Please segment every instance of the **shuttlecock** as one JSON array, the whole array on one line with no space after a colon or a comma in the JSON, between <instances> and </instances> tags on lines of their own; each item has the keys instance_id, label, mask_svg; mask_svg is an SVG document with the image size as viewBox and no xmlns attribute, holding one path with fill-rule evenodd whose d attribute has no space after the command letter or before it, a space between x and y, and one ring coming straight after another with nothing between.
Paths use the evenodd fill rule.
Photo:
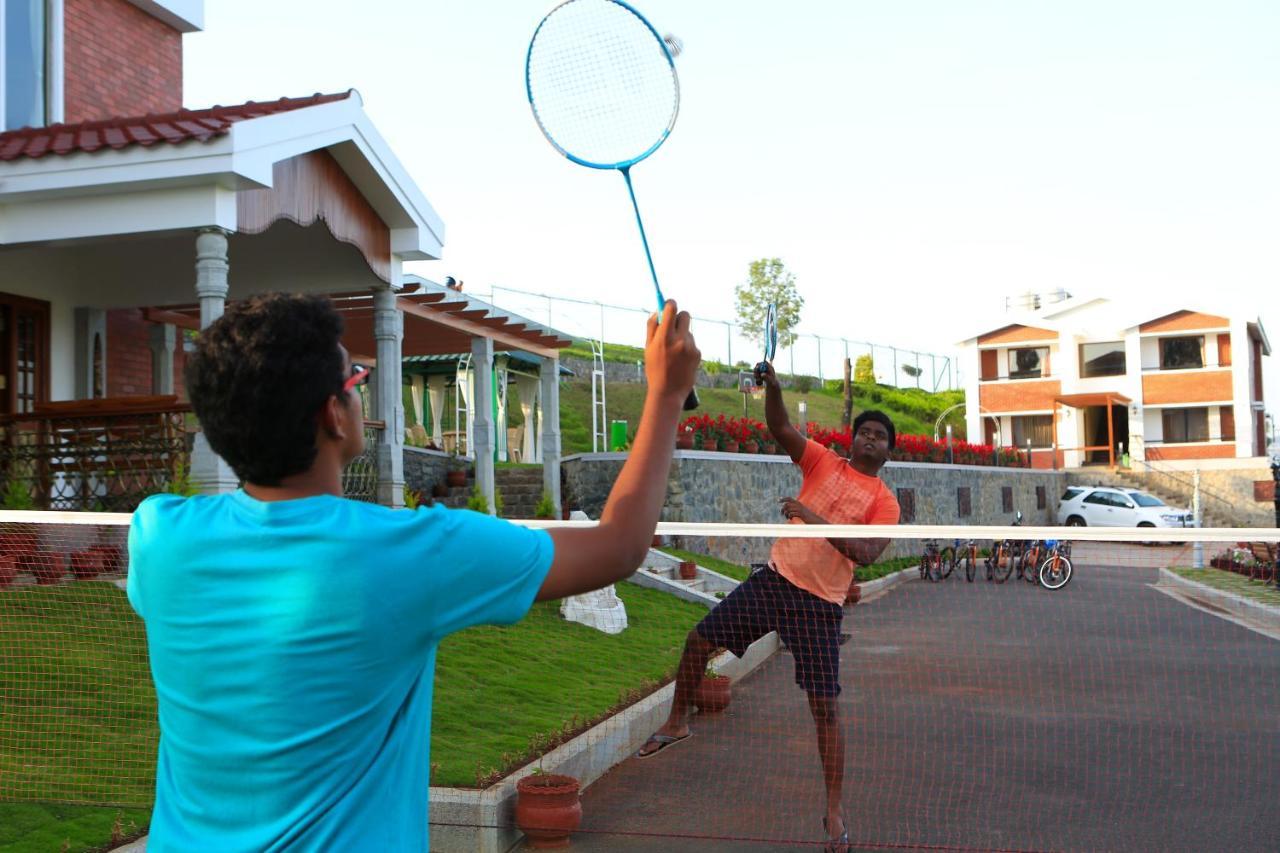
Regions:
<instances>
[{"instance_id":1,"label":"shuttlecock","mask_svg":"<svg viewBox=\"0 0 1280 853\"><path fill-rule=\"evenodd\" d=\"M683 50L683 43L678 37L670 33L663 35L663 40L667 47L672 57L679 57Z\"/></svg>"}]
</instances>

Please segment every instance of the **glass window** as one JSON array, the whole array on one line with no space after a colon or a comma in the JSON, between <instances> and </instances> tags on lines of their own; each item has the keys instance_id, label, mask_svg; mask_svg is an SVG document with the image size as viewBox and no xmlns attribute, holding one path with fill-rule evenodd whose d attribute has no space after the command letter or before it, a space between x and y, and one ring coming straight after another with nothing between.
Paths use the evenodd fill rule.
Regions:
<instances>
[{"instance_id":1,"label":"glass window","mask_svg":"<svg viewBox=\"0 0 1280 853\"><path fill-rule=\"evenodd\" d=\"M1095 491L1084 498L1082 502L1106 506L1111 505L1110 497L1107 493Z\"/></svg>"},{"instance_id":2,"label":"glass window","mask_svg":"<svg viewBox=\"0 0 1280 853\"><path fill-rule=\"evenodd\" d=\"M1033 415L1029 416L1011 416L1013 439L1014 445L1019 448L1026 448L1029 438L1032 448L1050 448L1053 443L1053 417L1049 415Z\"/></svg>"},{"instance_id":3,"label":"glass window","mask_svg":"<svg viewBox=\"0 0 1280 853\"><path fill-rule=\"evenodd\" d=\"M1013 349L1009 351L1009 379L1037 378L1043 376L1046 372L1049 351L1047 347L1033 348Z\"/></svg>"},{"instance_id":4,"label":"glass window","mask_svg":"<svg viewBox=\"0 0 1280 853\"><path fill-rule=\"evenodd\" d=\"M1078 487L1068 487L1064 492L1060 499L1063 502L1068 501L1078 496L1083 491L1084 490Z\"/></svg>"},{"instance_id":5,"label":"glass window","mask_svg":"<svg viewBox=\"0 0 1280 853\"><path fill-rule=\"evenodd\" d=\"M1124 375L1126 371L1125 346L1123 341L1102 343L1088 343L1080 345L1080 374L1083 378Z\"/></svg>"},{"instance_id":6,"label":"glass window","mask_svg":"<svg viewBox=\"0 0 1280 853\"><path fill-rule=\"evenodd\" d=\"M45 0L0 0L4 16L4 42L3 46L4 76L4 120L3 129L15 129L27 126L42 126L46 124L45 107Z\"/></svg>"},{"instance_id":7,"label":"glass window","mask_svg":"<svg viewBox=\"0 0 1280 853\"><path fill-rule=\"evenodd\" d=\"M1143 493L1132 492L1128 495L1141 507L1154 507L1165 506L1164 502L1154 496Z\"/></svg>"},{"instance_id":8,"label":"glass window","mask_svg":"<svg viewBox=\"0 0 1280 853\"><path fill-rule=\"evenodd\" d=\"M1160 339L1160 368L1166 370L1197 368L1204 367L1203 347L1204 341L1203 336L1164 338Z\"/></svg>"},{"instance_id":9,"label":"glass window","mask_svg":"<svg viewBox=\"0 0 1280 853\"><path fill-rule=\"evenodd\" d=\"M1164 443L1207 442L1209 437L1208 424L1208 409L1203 407L1180 409L1165 409L1162 413Z\"/></svg>"}]
</instances>

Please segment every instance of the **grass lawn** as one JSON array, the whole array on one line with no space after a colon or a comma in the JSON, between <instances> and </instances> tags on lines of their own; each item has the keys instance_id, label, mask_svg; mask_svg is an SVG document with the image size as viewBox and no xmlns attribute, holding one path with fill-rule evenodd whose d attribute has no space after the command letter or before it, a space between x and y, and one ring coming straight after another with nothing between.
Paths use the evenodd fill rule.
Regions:
<instances>
[{"instance_id":1,"label":"grass lawn","mask_svg":"<svg viewBox=\"0 0 1280 853\"><path fill-rule=\"evenodd\" d=\"M525 619L511 627L477 627L453 636L441 643L437 665L432 736L432 785L472 787L525 764L534 754L608 716L618 705L631 702L673 677L687 632L708 610L662 592L620 582L615 589L627 608L628 629L612 636L562 619L558 602L539 602Z\"/></svg>"},{"instance_id":2,"label":"grass lawn","mask_svg":"<svg viewBox=\"0 0 1280 853\"><path fill-rule=\"evenodd\" d=\"M46 853L65 850L74 853L96 850L138 835L150 819L150 809L121 809L53 804L0 802L0 853Z\"/></svg>"},{"instance_id":3,"label":"grass lawn","mask_svg":"<svg viewBox=\"0 0 1280 853\"><path fill-rule=\"evenodd\" d=\"M1266 587L1259 581L1252 581L1247 578L1233 572L1212 568L1199 569L1174 567L1170 570L1186 579L1200 583L1213 588L1229 592L1269 605L1280 607L1280 594L1274 586Z\"/></svg>"},{"instance_id":4,"label":"grass lawn","mask_svg":"<svg viewBox=\"0 0 1280 853\"><path fill-rule=\"evenodd\" d=\"M0 801L0 850L57 850L70 838L72 850L83 850L108 844L119 809L45 804L50 802L117 803L134 806L123 811L122 824L146 825L153 796L156 731L154 699L146 657L142 623L132 611L123 592L110 583L94 581L46 587L30 586L0 590L0 696L4 697L5 724L0 727Z\"/></svg>"},{"instance_id":5,"label":"grass lawn","mask_svg":"<svg viewBox=\"0 0 1280 853\"><path fill-rule=\"evenodd\" d=\"M703 567L740 581L746 580L750 573L749 568L714 557L687 551L672 547L664 547L659 550L681 560L692 561Z\"/></svg>"}]
</instances>

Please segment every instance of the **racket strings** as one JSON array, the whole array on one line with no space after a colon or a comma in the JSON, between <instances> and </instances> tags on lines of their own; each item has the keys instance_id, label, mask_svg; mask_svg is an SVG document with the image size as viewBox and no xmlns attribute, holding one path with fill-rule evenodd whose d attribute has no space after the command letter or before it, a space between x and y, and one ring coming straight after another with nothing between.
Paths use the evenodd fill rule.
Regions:
<instances>
[{"instance_id":1,"label":"racket strings","mask_svg":"<svg viewBox=\"0 0 1280 853\"><path fill-rule=\"evenodd\" d=\"M640 18L610 0L578 0L555 9L542 24L530 48L527 72L530 98L537 121L550 141L563 152L593 165L609 167L639 160L660 143L673 124L678 106L678 84L661 42Z\"/></svg>"}]
</instances>

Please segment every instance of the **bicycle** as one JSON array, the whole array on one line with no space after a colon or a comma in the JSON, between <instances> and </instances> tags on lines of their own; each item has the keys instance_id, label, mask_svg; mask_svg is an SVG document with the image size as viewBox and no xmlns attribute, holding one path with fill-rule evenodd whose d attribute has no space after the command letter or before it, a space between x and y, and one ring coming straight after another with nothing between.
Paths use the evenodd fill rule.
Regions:
<instances>
[{"instance_id":1,"label":"bicycle","mask_svg":"<svg viewBox=\"0 0 1280 853\"><path fill-rule=\"evenodd\" d=\"M1038 583L1038 569L1045 552L1045 543L1041 540L1034 540L1025 543L1017 565L1017 574L1018 578L1033 584Z\"/></svg>"},{"instance_id":2,"label":"bicycle","mask_svg":"<svg viewBox=\"0 0 1280 853\"><path fill-rule=\"evenodd\" d=\"M1016 565L1020 566L1025 549L1026 543L1021 540L1005 539L993 545L992 554L986 559L987 579L1000 583L1006 582ZM1022 519L1022 514L1019 510L1015 517L1014 526L1020 526Z\"/></svg>"},{"instance_id":3,"label":"bicycle","mask_svg":"<svg viewBox=\"0 0 1280 853\"><path fill-rule=\"evenodd\" d=\"M961 544L961 540L956 539L950 567L947 574L956 569L963 563L965 577L968 582L972 583L976 573L977 560L979 553L976 540L970 539L965 544Z\"/></svg>"},{"instance_id":4,"label":"bicycle","mask_svg":"<svg viewBox=\"0 0 1280 853\"><path fill-rule=\"evenodd\" d=\"M919 568L921 578L937 582L943 579L950 573L953 550L950 546L939 550L937 540L924 540L924 549Z\"/></svg>"},{"instance_id":5,"label":"bicycle","mask_svg":"<svg viewBox=\"0 0 1280 853\"><path fill-rule=\"evenodd\" d=\"M1070 558L1072 543L1049 539L1046 543L1047 549L1047 556L1041 564L1037 573L1039 583L1047 589L1054 590L1061 589L1071 580L1073 568Z\"/></svg>"}]
</instances>

